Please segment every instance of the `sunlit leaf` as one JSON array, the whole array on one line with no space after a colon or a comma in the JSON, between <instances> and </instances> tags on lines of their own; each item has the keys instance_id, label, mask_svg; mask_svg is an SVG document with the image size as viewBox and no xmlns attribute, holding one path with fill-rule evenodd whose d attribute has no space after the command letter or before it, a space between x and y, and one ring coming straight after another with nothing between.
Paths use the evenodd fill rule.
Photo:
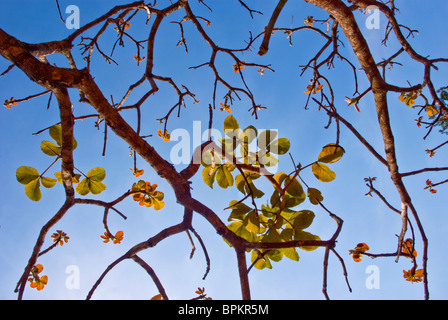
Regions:
<instances>
[{"instance_id":1,"label":"sunlit leaf","mask_svg":"<svg viewBox=\"0 0 448 320\"><path fill-rule=\"evenodd\" d=\"M235 201L237 200L232 200L229 205L230 209L232 209L232 211L228 219L228 221L243 221L245 217L246 214L252 210L252 208L241 202Z\"/></svg>"},{"instance_id":2,"label":"sunlit leaf","mask_svg":"<svg viewBox=\"0 0 448 320\"><path fill-rule=\"evenodd\" d=\"M283 253L282 250L278 249L274 249L276 250L271 250L265 255L271 260L277 262L281 261L283 257Z\"/></svg>"},{"instance_id":3,"label":"sunlit leaf","mask_svg":"<svg viewBox=\"0 0 448 320\"><path fill-rule=\"evenodd\" d=\"M50 135L56 142L59 146L62 146L62 127L59 125L54 125L49 129L49 133Z\"/></svg>"},{"instance_id":4,"label":"sunlit leaf","mask_svg":"<svg viewBox=\"0 0 448 320\"><path fill-rule=\"evenodd\" d=\"M251 242L255 242L258 240L256 234L248 231L242 221L236 221L238 222L234 222L227 226L227 228L233 232L238 236L246 240Z\"/></svg>"},{"instance_id":5,"label":"sunlit leaf","mask_svg":"<svg viewBox=\"0 0 448 320\"><path fill-rule=\"evenodd\" d=\"M260 258L255 250L253 250L251 256L251 262L254 263L254 267L257 269L261 270L265 268L272 269L272 265L268 257L264 256L261 258Z\"/></svg>"},{"instance_id":6,"label":"sunlit leaf","mask_svg":"<svg viewBox=\"0 0 448 320\"><path fill-rule=\"evenodd\" d=\"M88 184L88 179L83 179L82 181L77 184L76 188L76 192L81 195L83 196L87 195L90 191L89 182Z\"/></svg>"},{"instance_id":7,"label":"sunlit leaf","mask_svg":"<svg viewBox=\"0 0 448 320\"><path fill-rule=\"evenodd\" d=\"M332 163L336 162L341 159L345 151L342 147L335 144L328 144L323 148L318 157L318 161L320 162L327 163Z\"/></svg>"},{"instance_id":8,"label":"sunlit leaf","mask_svg":"<svg viewBox=\"0 0 448 320\"><path fill-rule=\"evenodd\" d=\"M104 180L106 176L106 173L104 169L100 167L96 167L98 168L91 169L87 174L86 177L93 181L95 181L100 182Z\"/></svg>"},{"instance_id":9,"label":"sunlit leaf","mask_svg":"<svg viewBox=\"0 0 448 320\"><path fill-rule=\"evenodd\" d=\"M312 188L308 188L307 193L309 199L311 203L315 205L319 204L319 202L323 201L323 197L321 193L318 189Z\"/></svg>"},{"instance_id":10,"label":"sunlit leaf","mask_svg":"<svg viewBox=\"0 0 448 320\"><path fill-rule=\"evenodd\" d=\"M89 186L90 192L95 195L99 194L103 191L107 189L106 185L104 183L97 181L91 179L93 178L90 178L88 182Z\"/></svg>"},{"instance_id":11,"label":"sunlit leaf","mask_svg":"<svg viewBox=\"0 0 448 320\"><path fill-rule=\"evenodd\" d=\"M319 181L324 182L330 182L336 178L336 174L327 166L321 163L313 163L312 166L312 171L315 176Z\"/></svg>"},{"instance_id":12,"label":"sunlit leaf","mask_svg":"<svg viewBox=\"0 0 448 320\"><path fill-rule=\"evenodd\" d=\"M263 236L262 241L263 242L270 243L281 242L281 239L279 231L274 228L270 228L268 232Z\"/></svg>"},{"instance_id":13,"label":"sunlit leaf","mask_svg":"<svg viewBox=\"0 0 448 320\"><path fill-rule=\"evenodd\" d=\"M234 117L233 115L230 115L225 119L224 124L224 130L226 135L230 137L237 137L239 132L239 125L237 121Z\"/></svg>"},{"instance_id":14,"label":"sunlit leaf","mask_svg":"<svg viewBox=\"0 0 448 320\"><path fill-rule=\"evenodd\" d=\"M25 166L20 166L16 171L16 178L18 182L25 185L34 180L40 177L40 176L39 172L35 169L31 167Z\"/></svg>"},{"instance_id":15,"label":"sunlit leaf","mask_svg":"<svg viewBox=\"0 0 448 320\"><path fill-rule=\"evenodd\" d=\"M41 177L41 181L40 181L43 187L44 186L46 188L51 188L57 183L57 179L55 179L47 177Z\"/></svg>"},{"instance_id":16,"label":"sunlit leaf","mask_svg":"<svg viewBox=\"0 0 448 320\"><path fill-rule=\"evenodd\" d=\"M216 172L216 181L220 187L225 189L226 188L233 186L234 182L233 176L225 165L221 165L223 166L219 166Z\"/></svg>"},{"instance_id":17,"label":"sunlit leaf","mask_svg":"<svg viewBox=\"0 0 448 320\"><path fill-rule=\"evenodd\" d=\"M33 201L39 201L42 197L42 195L40 189L40 185L39 178L33 180L26 185L25 188L25 193L29 199L30 199Z\"/></svg>"},{"instance_id":18,"label":"sunlit leaf","mask_svg":"<svg viewBox=\"0 0 448 320\"><path fill-rule=\"evenodd\" d=\"M281 249L284 255L288 258L294 261L299 261L300 258L298 253L297 252L296 248L292 247L293 248L283 248Z\"/></svg>"},{"instance_id":19,"label":"sunlit leaf","mask_svg":"<svg viewBox=\"0 0 448 320\"><path fill-rule=\"evenodd\" d=\"M279 138L271 143L268 148L269 151L275 154L282 155L286 153L287 153L290 148L290 142L288 139L284 138Z\"/></svg>"},{"instance_id":20,"label":"sunlit leaf","mask_svg":"<svg viewBox=\"0 0 448 320\"><path fill-rule=\"evenodd\" d=\"M246 216L243 223L248 231L253 233L258 234L260 229L260 221L258 215L255 210L251 210Z\"/></svg>"},{"instance_id":21,"label":"sunlit leaf","mask_svg":"<svg viewBox=\"0 0 448 320\"><path fill-rule=\"evenodd\" d=\"M312 211L308 210L301 210L303 211L298 211L294 216L292 223L294 228L302 230L308 228L312 223L314 219L315 215Z\"/></svg>"},{"instance_id":22,"label":"sunlit leaf","mask_svg":"<svg viewBox=\"0 0 448 320\"><path fill-rule=\"evenodd\" d=\"M50 135L56 142L61 148L62 144L62 129L61 125L54 125L49 129L49 133ZM72 149L75 150L77 146L77 142L73 136Z\"/></svg>"},{"instance_id":23,"label":"sunlit leaf","mask_svg":"<svg viewBox=\"0 0 448 320\"><path fill-rule=\"evenodd\" d=\"M59 156L61 153L61 147L56 146L55 144L49 141L42 141L40 147L43 153L50 156Z\"/></svg>"},{"instance_id":24,"label":"sunlit leaf","mask_svg":"<svg viewBox=\"0 0 448 320\"><path fill-rule=\"evenodd\" d=\"M294 231L294 240L299 241L310 241L308 240L314 241L318 241L322 240L317 236L305 231L298 229ZM300 246L299 248L306 251L312 251L318 248L318 246Z\"/></svg>"},{"instance_id":25,"label":"sunlit leaf","mask_svg":"<svg viewBox=\"0 0 448 320\"><path fill-rule=\"evenodd\" d=\"M151 198L153 199L153 206L155 211L160 210L165 206L165 202L160 199L158 199L155 197Z\"/></svg>"},{"instance_id":26,"label":"sunlit leaf","mask_svg":"<svg viewBox=\"0 0 448 320\"><path fill-rule=\"evenodd\" d=\"M202 177L205 183L211 188L213 188L213 186L215 179L217 168L218 167L213 168L210 166L206 166L202 171Z\"/></svg>"}]
</instances>

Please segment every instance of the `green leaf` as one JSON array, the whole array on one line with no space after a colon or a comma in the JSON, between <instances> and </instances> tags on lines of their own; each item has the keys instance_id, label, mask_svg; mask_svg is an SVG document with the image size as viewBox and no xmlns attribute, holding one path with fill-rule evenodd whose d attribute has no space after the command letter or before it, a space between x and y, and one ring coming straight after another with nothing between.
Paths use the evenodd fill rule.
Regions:
<instances>
[{"instance_id":1,"label":"green leaf","mask_svg":"<svg viewBox=\"0 0 448 320\"><path fill-rule=\"evenodd\" d=\"M62 144L62 127L59 125L54 125L49 129L49 133L50 135L56 142L61 148ZM72 149L73 150L75 150L77 146L77 142L73 136Z\"/></svg>"},{"instance_id":2,"label":"green leaf","mask_svg":"<svg viewBox=\"0 0 448 320\"><path fill-rule=\"evenodd\" d=\"M246 214L252 210L252 208L241 202L235 201L237 200L232 200L229 205L229 206L232 210L232 211L228 219L228 221L243 221L245 217Z\"/></svg>"},{"instance_id":3,"label":"green leaf","mask_svg":"<svg viewBox=\"0 0 448 320\"><path fill-rule=\"evenodd\" d=\"M288 175L287 174L283 172L281 172L277 173L274 177L274 178L277 182L277 183L281 185Z\"/></svg>"},{"instance_id":4,"label":"green leaf","mask_svg":"<svg viewBox=\"0 0 448 320\"><path fill-rule=\"evenodd\" d=\"M278 231L274 228L270 228L267 233L267 234L264 235L262 239L262 242L269 243L281 242L281 239L279 231Z\"/></svg>"},{"instance_id":5,"label":"green leaf","mask_svg":"<svg viewBox=\"0 0 448 320\"><path fill-rule=\"evenodd\" d=\"M84 196L90 193L90 192L95 195L99 194L107 188L105 184L101 182L105 179L106 175L105 170L100 167L96 167L98 168L91 169L86 176L82 181L77 184L76 190L79 194Z\"/></svg>"},{"instance_id":6,"label":"green leaf","mask_svg":"<svg viewBox=\"0 0 448 320\"><path fill-rule=\"evenodd\" d=\"M232 175L226 166L227 165L223 165L219 166L216 172L216 180L219 186L224 189L233 186L234 182L233 176Z\"/></svg>"},{"instance_id":7,"label":"green leaf","mask_svg":"<svg viewBox=\"0 0 448 320\"><path fill-rule=\"evenodd\" d=\"M258 234L260 229L260 220L255 210L251 210L246 216L246 217L243 222L245 226L246 230L255 234Z\"/></svg>"},{"instance_id":8,"label":"green leaf","mask_svg":"<svg viewBox=\"0 0 448 320\"><path fill-rule=\"evenodd\" d=\"M90 191L89 183L87 178L85 178L78 183L76 187L76 192L81 195L83 196L87 195Z\"/></svg>"},{"instance_id":9,"label":"green leaf","mask_svg":"<svg viewBox=\"0 0 448 320\"><path fill-rule=\"evenodd\" d=\"M269 151L275 154L282 155L286 153L290 148L290 142L288 139L284 138L280 138L276 140L269 145L268 150Z\"/></svg>"},{"instance_id":10,"label":"green leaf","mask_svg":"<svg viewBox=\"0 0 448 320\"><path fill-rule=\"evenodd\" d=\"M239 129L239 125L237 121L234 117L233 115L229 115L224 121L224 131L227 136L232 137L238 137Z\"/></svg>"},{"instance_id":11,"label":"green leaf","mask_svg":"<svg viewBox=\"0 0 448 320\"><path fill-rule=\"evenodd\" d=\"M314 219L315 215L312 211L307 210L304 210L297 212L294 217L292 223L294 228L302 230L308 228L312 223Z\"/></svg>"},{"instance_id":12,"label":"green leaf","mask_svg":"<svg viewBox=\"0 0 448 320\"><path fill-rule=\"evenodd\" d=\"M319 181L324 182L330 182L336 178L336 174L327 166L321 163L313 163L312 166L312 171L315 176Z\"/></svg>"},{"instance_id":13,"label":"green leaf","mask_svg":"<svg viewBox=\"0 0 448 320\"><path fill-rule=\"evenodd\" d=\"M202 172L202 177L204 181L209 187L213 189L213 186L215 179L217 168L218 167L212 168L211 166L207 166L206 168L205 166Z\"/></svg>"},{"instance_id":14,"label":"green leaf","mask_svg":"<svg viewBox=\"0 0 448 320\"><path fill-rule=\"evenodd\" d=\"M300 230L296 230L294 234L294 240L299 241L306 241L310 240L319 241L321 240L320 237L319 237L308 232L307 232ZM318 246L300 246L299 248L306 251L312 251L318 248Z\"/></svg>"},{"instance_id":15,"label":"green leaf","mask_svg":"<svg viewBox=\"0 0 448 320\"><path fill-rule=\"evenodd\" d=\"M265 268L272 269L272 265L270 262L270 261L266 255L265 255L261 258L258 259L258 255L256 251L254 250L253 249L251 256L251 262L254 263L254 267L260 270L261 270ZM260 254L261 253L264 251L260 250Z\"/></svg>"},{"instance_id":16,"label":"green leaf","mask_svg":"<svg viewBox=\"0 0 448 320\"><path fill-rule=\"evenodd\" d=\"M61 153L61 147L56 146L55 144L49 141L42 141L40 147L43 153L49 156L59 156Z\"/></svg>"},{"instance_id":17,"label":"green leaf","mask_svg":"<svg viewBox=\"0 0 448 320\"><path fill-rule=\"evenodd\" d=\"M238 222L234 222L227 226L227 228L233 232L238 236L246 240L251 242L255 242L258 240L256 234L248 231L242 221L236 221Z\"/></svg>"},{"instance_id":18,"label":"green leaf","mask_svg":"<svg viewBox=\"0 0 448 320\"><path fill-rule=\"evenodd\" d=\"M91 193L95 195L99 194L107 188L105 184L101 182L97 181L95 181L90 178L88 182L89 189Z\"/></svg>"},{"instance_id":19,"label":"green leaf","mask_svg":"<svg viewBox=\"0 0 448 320\"><path fill-rule=\"evenodd\" d=\"M33 201L39 201L42 197L42 195L40 189L40 185L39 178L37 178L28 183L25 187L25 193L27 196L27 197Z\"/></svg>"},{"instance_id":20,"label":"green leaf","mask_svg":"<svg viewBox=\"0 0 448 320\"><path fill-rule=\"evenodd\" d=\"M266 150L266 149L277 136L278 135L277 131L267 130L265 130L260 133L257 140L257 146L262 150Z\"/></svg>"},{"instance_id":21,"label":"green leaf","mask_svg":"<svg viewBox=\"0 0 448 320\"><path fill-rule=\"evenodd\" d=\"M57 183L57 179L55 179L47 177L41 177L41 181L40 181L42 185L46 188L51 188Z\"/></svg>"},{"instance_id":22,"label":"green leaf","mask_svg":"<svg viewBox=\"0 0 448 320\"><path fill-rule=\"evenodd\" d=\"M106 176L106 173L104 169L100 167L96 167L98 168L91 169L87 174L86 177L93 181L95 181L100 182L104 180Z\"/></svg>"},{"instance_id":23,"label":"green leaf","mask_svg":"<svg viewBox=\"0 0 448 320\"><path fill-rule=\"evenodd\" d=\"M254 198L261 198L264 194L264 192L263 192L257 188L256 187L252 181L252 179L257 179L260 175L257 175L258 177L254 178L256 174L249 174L245 173L246 178L248 183L247 183L242 174L238 174L235 178L235 184L239 191L245 195L249 193L251 191Z\"/></svg>"},{"instance_id":24,"label":"green leaf","mask_svg":"<svg viewBox=\"0 0 448 320\"><path fill-rule=\"evenodd\" d=\"M59 146L62 146L62 129L61 125L54 125L49 129L49 133L50 135L56 142Z\"/></svg>"},{"instance_id":25,"label":"green leaf","mask_svg":"<svg viewBox=\"0 0 448 320\"><path fill-rule=\"evenodd\" d=\"M283 257L283 253L282 250L278 249L273 249L275 250L271 250L264 256L266 256L270 259L276 262L277 262L281 261Z\"/></svg>"},{"instance_id":26,"label":"green leaf","mask_svg":"<svg viewBox=\"0 0 448 320\"><path fill-rule=\"evenodd\" d=\"M262 204L261 207L262 213L264 217L270 218L277 214L279 212L279 208L277 207L271 208L270 206Z\"/></svg>"},{"instance_id":27,"label":"green leaf","mask_svg":"<svg viewBox=\"0 0 448 320\"><path fill-rule=\"evenodd\" d=\"M341 159L345 151L341 146L332 143L325 146L320 153L318 157L318 161L321 162L328 163L332 163L336 162Z\"/></svg>"},{"instance_id":28,"label":"green leaf","mask_svg":"<svg viewBox=\"0 0 448 320\"><path fill-rule=\"evenodd\" d=\"M296 248L292 247L293 248L283 248L281 249L284 255L288 258L294 261L299 261L300 258L297 252Z\"/></svg>"},{"instance_id":29,"label":"green leaf","mask_svg":"<svg viewBox=\"0 0 448 320\"><path fill-rule=\"evenodd\" d=\"M297 197L304 198L304 191L299 181L295 177L291 182L291 177L286 177L284 181L284 187L288 189L285 190L285 192L294 197Z\"/></svg>"},{"instance_id":30,"label":"green leaf","mask_svg":"<svg viewBox=\"0 0 448 320\"><path fill-rule=\"evenodd\" d=\"M26 185L32 181L39 178L40 176L39 172L35 169L31 167L25 166L20 166L16 171L16 178L19 183Z\"/></svg>"},{"instance_id":31,"label":"green leaf","mask_svg":"<svg viewBox=\"0 0 448 320\"><path fill-rule=\"evenodd\" d=\"M307 193L307 195L309 199L312 204L317 205L319 204L319 202L323 201L323 197L321 193L318 189L312 188L308 188Z\"/></svg>"}]
</instances>

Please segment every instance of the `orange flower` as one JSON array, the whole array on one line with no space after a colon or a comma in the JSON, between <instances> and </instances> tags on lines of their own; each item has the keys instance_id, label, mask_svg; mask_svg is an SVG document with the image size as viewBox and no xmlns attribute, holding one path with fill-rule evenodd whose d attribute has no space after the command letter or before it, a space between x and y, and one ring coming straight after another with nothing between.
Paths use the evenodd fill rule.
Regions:
<instances>
[{"instance_id":1,"label":"orange flower","mask_svg":"<svg viewBox=\"0 0 448 320\"><path fill-rule=\"evenodd\" d=\"M115 244L120 244L123 239L124 235L123 231L118 231L115 235L113 242Z\"/></svg>"},{"instance_id":2,"label":"orange flower","mask_svg":"<svg viewBox=\"0 0 448 320\"><path fill-rule=\"evenodd\" d=\"M430 192L434 194L437 193L437 190L433 189L432 181L428 179L426 182L426 187L423 189L429 189Z\"/></svg>"},{"instance_id":3,"label":"orange flower","mask_svg":"<svg viewBox=\"0 0 448 320\"><path fill-rule=\"evenodd\" d=\"M237 63L233 65L234 72L237 73L244 69L245 67L244 68L245 61L240 61L242 62L237 62Z\"/></svg>"},{"instance_id":4,"label":"orange flower","mask_svg":"<svg viewBox=\"0 0 448 320\"><path fill-rule=\"evenodd\" d=\"M363 243L358 243L354 250L349 250L349 253L352 254L352 257L355 262L360 262L361 260L362 253L363 253L369 250L369 246L367 244Z\"/></svg>"},{"instance_id":5,"label":"orange flower","mask_svg":"<svg viewBox=\"0 0 448 320\"><path fill-rule=\"evenodd\" d=\"M423 117L421 116L417 119L419 120L415 120L417 123L417 127L419 127L420 129L421 125L421 122Z\"/></svg>"},{"instance_id":6,"label":"orange flower","mask_svg":"<svg viewBox=\"0 0 448 320\"><path fill-rule=\"evenodd\" d=\"M67 243L69 238L66 233L60 230L56 230L58 231L50 236L53 238L54 238L53 241L54 242L62 246L63 246L64 242Z\"/></svg>"},{"instance_id":7,"label":"orange flower","mask_svg":"<svg viewBox=\"0 0 448 320\"><path fill-rule=\"evenodd\" d=\"M402 253L404 253L415 258L416 256L417 258L417 253L414 248L412 239L409 238L402 242ZM407 256L406 256L407 258L409 257Z\"/></svg>"},{"instance_id":8,"label":"orange flower","mask_svg":"<svg viewBox=\"0 0 448 320\"><path fill-rule=\"evenodd\" d=\"M219 104L223 107L221 108L220 109L221 112L225 110L226 111L229 113L233 112L232 111L230 108L230 105L224 104L222 102Z\"/></svg>"},{"instance_id":9,"label":"orange flower","mask_svg":"<svg viewBox=\"0 0 448 320\"><path fill-rule=\"evenodd\" d=\"M423 270L421 269L415 270L415 267L413 267L413 268L407 271L403 270L403 276L406 280L407 281L414 283L417 283L422 281L423 279Z\"/></svg>"},{"instance_id":10,"label":"orange flower","mask_svg":"<svg viewBox=\"0 0 448 320\"><path fill-rule=\"evenodd\" d=\"M123 231L118 231L114 236L106 231L103 235L99 236L103 239L104 239L103 243L107 243L111 240L112 240L114 244L120 244L123 239L124 234Z\"/></svg>"},{"instance_id":11,"label":"orange flower","mask_svg":"<svg viewBox=\"0 0 448 320\"><path fill-rule=\"evenodd\" d=\"M125 23L124 19L122 17L119 22L122 26L124 23L123 29L127 29L129 28L131 24L128 22ZM120 28L118 27L114 27L113 29L117 31L120 35L121 33Z\"/></svg>"},{"instance_id":12,"label":"orange flower","mask_svg":"<svg viewBox=\"0 0 448 320\"><path fill-rule=\"evenodd\" d=\"M11 106L13 106L17 105L17 101L19 100L13 98L12 96L10 100L5 100L4 105L7 109L11 109Z\"/></svg>"},{"instance_id":13,"label":"orange flower","mask_svg":"<svg viewBox=\"0 0 448 320\"><path fill-rule=\"evenodd\" d=\"M305 24L310 27L313 27L313 16L308 16L304 21Z\"/></svg>"},{"instance_id":14,"label":"orange flower","mask_svg":"<svg viewBox=\"0 0 448 320\"><path fill-rule=\"evenodd\" d=\"M133 170L133 175L137 177L138 177L144 174L144 170L142 169L135 169L135 170L131 168L130 169L132 172Z\"/></svg>"},{"instance_id":15,"label":"orange flower","mask_svg":"<svg viewBox=\"0 0 448 320\"><path fill-rule=\"evenodd\" d=\"M312 93L313 95L317 94L317 92L322 90L323 86L323 85L318 82L316 82L314 83L311 79L310 83L312 84L308 85L307 86L307 90L303 93L307 94L311 94Z\"/></svg>"},{"instance_id":16,"label":"orange flower","mask_svg":"<svg viewBox=\"0 0 448 320\"><path fill-rule=\"evenodd\" d=\"M48 282L48 278L46 275L41 277L37 275L43 271L43 267L41 264L37 264L31 269L31 273L29 278L28 281L31 282L30 286L31 288L35 288L39 291L42 290L47 283Z\"/></svg>"},{"instance_id":17,"label":"orange flower","mask_svg":"<svg viewBox=\"0 0 448 320\"><path fill-rule=\"evenodd\" d=\"M164 142L166 142L170 141L170 135L167 131L166 129L163 133L162 130L158 130L158 136L162 138Z\"/></svg>"},{"instance_id":18,"label":"orange flower","mask_svg":"<svg viewBox=\"0 0 448 320\"><path fill-rule=\"evenodd\" d=\"M428 150L424 150L430 155L428 156L433 157L435 155L435 151L427 149Z\"/></svg>"},{"instance_id":19,"label":"orange flower","mask_svg":"<svg viewBox=\"0 0 448 320\"><path fill-rule=\"evenodd\" d=\"M141 61L145 60L145 57L141 57L137 54L134 55L134 60L138 62L142 62Z\"/></svg>"}]
</instances>

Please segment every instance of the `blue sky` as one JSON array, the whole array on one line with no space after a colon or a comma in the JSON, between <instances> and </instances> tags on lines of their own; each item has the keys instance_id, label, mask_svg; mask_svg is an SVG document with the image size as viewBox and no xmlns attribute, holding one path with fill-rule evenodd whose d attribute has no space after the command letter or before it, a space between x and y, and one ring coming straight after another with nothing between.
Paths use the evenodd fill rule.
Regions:
<instances>
[{"instance_id":1,"label":"blue sky","mask_svg":"<svg viewBox=\"0 0 448 320\"><path fill-rule=\"evenodd\" d=\"M302 175L307 182L322 191L325 205L345 221L336 250L344 258L353 292L348 292L339 262L332 254L329 261L328 292L332 299L423 299L423 285L404 281L401 270L410 268L412 264L403 257L397 264L394 258L365 259L357 264L347 254L358 242L366 242L373 253L390 252L396 249L396 236L400 231L401 221L399 216L389 211L379 199L363 196L368 191L362 178L378 176L376 187L398 208L399 200L387 172L343 126L340 144L347 150L345 156L332 167L338 176L329 184L318 182L309 171ZM50 140L48 133L32 134L59 121L55 98L48 111L46 96L0 111L1 148L0 225L1 299L16 299L14 288L24 269L41 227L57 210L63 202L63 187L43 190L43 199L37 203L29 200L15 177L16 169L22 165L33 166L41 172L53 161L39 149L41 140ZM145 170L144 179L157 184L166 197L166 207L160 211L140 208L130 198L117 207L128 219L109 213L109 227L113 230L124 230L125 238L119 246L101 242L103 208L77 205L50 231L63 230L71 237L69 243L39 258L50 281L41 293L27 287L24 299L84 299L94 282L108 265L135 244L153 236L162 228L180 222L183 209L174 202L168 185L140 159L136 166ZM244 98L231 107L241 127L253 125L261 129L277 129L280 136L291 140L290 152L296 162L307 164L313 162L324 145L334 141L335 125L326 130L327 117L312 106L305 111L305 88L313 74L307 73L300 77L301 69L324 43L309 30L294 34L292 48L281 32L273 35L268 55L259 58L256 49L238 56L243 61L271 64L275 71L262 76L254 69L246 68L243 74L258 103L267 107L256 121L249 113L250 102ZM201 216L195 216L192 222L204 241L211 259L211 270L205 281L201 280L206 268L204 256L198 244L193 260L189 259L191 247L186 234L175 235L141 254L159 276L170 299L192 298L197 287L205 287L208 295L215 299L240 299L240 293L235 254ZM171 76L176 83L186 85L200 102L196 105L187 99L187 108L181 110L181 118L171 117L167 129L183 128L192 133L193 121L202 121L202 131L208 123L208 104L212 102L213 76L209 68L193 70L188 68L208 61L211 52L189 22L184 24L189 53L176 45L180 38L178 26L169 22L182 20L183 13L177 13L163 21L156 39L155 74ZM285 258L270 270L252 270L249 275L254 299L322 299L322 265L324 249L311 252L299 250L300 262L294 262ZM124 193L137 180L129 170L133 165L128 146L109 133L106 157L102 157L103 127L95 128L93 119L76 122L75 131L78 147L75 152L75 166L84 172L99 166L105 168L107 189L99 198L109 202ZM405 179L429 239L429 259L428 268L431 299L446 299L448 282L445 275L447 246L444 240L448 224L443 196L446 186L441 186L435 196L424 189L426 179L445 180L443 174L424 174ZM236 0L208 0L212 13L192 0L193 11L213 22L206 30L221 47L243 48L251 30L255 36L267 23L277 1L246 1L249 6L263 12L252 19ZM40 42L63 39L71 33L59 19L54 1L2 1L1 29L25 42ZM445 141L446 137L434 132L426 141L422 139L426 131L415 126L416 111L406 107L391 93L390 110L400 167L403 172L426 167L446 166L447 152L442 147L432 159L424 151ZM435 0L426 3L424 12L418 2L397 0L399 22L420 31L410 42L422 56L445 57L448 45L442 38L448 31L443 19L447 1ZM334 68L325 74L333 83L339 110L381 154L383 149L372 98L368 97L359 104L360 114L345 105L344 97L354 93L351 69L338 60ZM125 48L117 47L113 57L120 65L108 64L96 53L91 72L107 97L113 95L115 102L122 97L130 84L140 78L144 67L137 67L134 59L135 45L127 40ZM125 261L117 266L105 279L92 298L99 299L149 299L158 291L143 269L132 261ZM163 143L156 133L161 127L155 119L163 117L178 100L169 86L161 84L159 93L149 99L143 113L142 134L154 134L149 140L167 159L175 142ZM207 188L199 173L193 180L193 195L210 207L226 221L228 213L222 209L241 194L235 189ZM16 68L0 79L1 99L20 98L43 91ZM276 25L282 27L302 26L305 18L325 19L327 14L301 1L289 2ZM387 47L380 45L387 21L381 15L380 30L369 30L363 26L366 16L358 12L356 16L378 62L396 52L396 42L392 39ZM422 67L403 57L405 67L395 66L387 80L401 86L422 81ZM110 1L62 1L61 8L75 3L81 10L81 26L108 11ZM306 202L302 206L315 212L316 218L309 230L324 239L331 236L336 226L323 210ZM221 75L236 85L239 80L228 57L221 54L217 59ZM150 30L144 26L145 15L139 14L130 28L139 40L144 40ZM67 266L79 267L80 289L70 289L66 287ZM380 271L380 289L366 288L367 269L372 264ZM70 91L76 115L93 114L93 107L78 102L77 91ZM432 77L437 87L446 85L447 66L441 64ZM116 33L110 29L101 44L105 52L109 52ZM214 127L221 130L226 114L216 111L214 115ZM289 156L282 156L279 169L288 172L292 168ZM342 36L345 46L341 51L346 58L357 61L347 42ZM64 58L50 56L50 62L66 67ZM366 89L365 76L358 70L361 93ZM5 71L10 63L1 57L0 70ZM135 121L135 113L130 112L123 115L130 121ZM217 93L218 103L225 92L221 87ZM84 63L74 47L79 67ZM129 104L139 97L137 93L130 97ZM49 233L45 248L52 243ZM421 242L417 242L417 251L421 253ZM141 34L134 30L138 26L142 29ZM169 2L160 0L160 7Z\"/></svg>"}]
</instances>

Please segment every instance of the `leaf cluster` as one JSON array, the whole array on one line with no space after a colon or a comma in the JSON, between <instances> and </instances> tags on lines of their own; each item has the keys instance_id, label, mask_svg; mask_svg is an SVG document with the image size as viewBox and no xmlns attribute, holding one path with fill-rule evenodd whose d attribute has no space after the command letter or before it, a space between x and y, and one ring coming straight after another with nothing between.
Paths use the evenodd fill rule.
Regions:
<instances>
[{"instance_id":1,"label":"leaf cluster","mask_svg":"<svg viewBox=\"0 0 448 320\"><path fill-rule=\"evenodd\" d=\"M40 149L45 155L57 158L41 175L36 168L28 166L21 166L16 171L16 177L17 181L25 186L25 193L28 198L34 201L38 201L42 199L41 185L46 188L51 188L55 186L57 182L63 183L61 171L55 172L53 178L43 175L61 158L62 148L62 129L60 125L55 125L49 128L49 133L54 142L45 140L41 142ZM106 185L102 182L106 176L105 169L98 167L90 170L80 182L81 174L72 174L72 183L77 184L76 188L76 192L84 196L90 193L97 195L106 189ZM76 149L77 145L75 138L73 138L72 146L73 150Z\"/></svg>"}]
</instances>

